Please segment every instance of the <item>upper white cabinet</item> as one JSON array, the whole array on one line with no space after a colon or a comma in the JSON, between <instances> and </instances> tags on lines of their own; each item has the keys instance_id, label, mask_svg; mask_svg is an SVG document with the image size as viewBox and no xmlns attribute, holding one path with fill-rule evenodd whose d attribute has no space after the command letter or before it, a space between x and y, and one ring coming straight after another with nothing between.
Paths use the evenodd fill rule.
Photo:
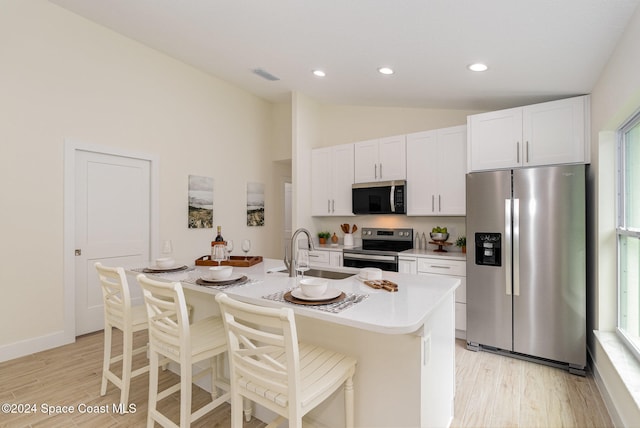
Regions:
<instances>
[{"instance_id":1,"label":"upper white cabinet","mask_svg":"<svg viewBox=\"0 0 640 428\"><path fill-rule=\"evenodd\" d=\"M457 126L448 128L410 134L406 135L407 157L407 215L440 215L457 216L466 214L465 201L465 186L467 126Z\"/></svg>"},{"instance_id":2,"label":"upper white cabinet","mask_svg":"<svg viewBox=\"0 0 640 428\"><path fill-rule=\"evenodd\" d=\"M354 178L354 144L349 144L340 145L312 150L311 159L311 186L312 216L353 216L351 190Z\"/></svg>"},{"instance_id":3,"label":"upper white cabinet","mask_svg":"<svg viewBox=\"0 0 640 428\"><path fill-rule=\"evenodd\" d=\"M572 98L474 115L468 117L468 171L503 169L519 167L573 163L590 163L590 137L589 133L590 101L589 95Z\"/></svg>"},{"instance_id":4,"label":"upper white cabinet","mask_svg":"<svg viewBox=\"0 0 640 428\"><path fill-rule=\"evenodd\" d=\"M354 176L356 183L395 180L402 180L406 179L406 144L404 135L358 142L354 144L355 148Z\"/></svg>"}]
</instances>

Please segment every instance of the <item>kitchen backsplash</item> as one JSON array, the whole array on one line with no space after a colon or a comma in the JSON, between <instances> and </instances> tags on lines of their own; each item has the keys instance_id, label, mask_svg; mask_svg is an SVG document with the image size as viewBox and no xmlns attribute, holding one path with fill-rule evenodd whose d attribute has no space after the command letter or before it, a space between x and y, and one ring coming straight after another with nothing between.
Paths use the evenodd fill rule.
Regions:
<instances>
[{"instance_id":1,"label":"kitchen backsplash","mask_svg":"<svg viewBox=\"0 0 640 428\"><path fill-rule=\"evenodd\" d=\"M424 233L429 241L429 232L435 227L446 227L450 235L448 241L454 243L459 236L465 236L466 231L465 224L465 217L421 217L390 215L369 215L365 216L341 217L313 217L314 230L311 231L317 243L317 233L321 231L328 231L331 235L335 232L339 239L339 244L343 243L344 234L341 229L340 225L346 223L350 225L356 224L358 229L354 235L357 245L361 237L360 232L363 227L410 228L414 229L414 235ZM453 245L447 248L450 251L459 251L461 250ZM433 245L429 245L429 248L438 248Z\"/></svg>"}]
</instances>

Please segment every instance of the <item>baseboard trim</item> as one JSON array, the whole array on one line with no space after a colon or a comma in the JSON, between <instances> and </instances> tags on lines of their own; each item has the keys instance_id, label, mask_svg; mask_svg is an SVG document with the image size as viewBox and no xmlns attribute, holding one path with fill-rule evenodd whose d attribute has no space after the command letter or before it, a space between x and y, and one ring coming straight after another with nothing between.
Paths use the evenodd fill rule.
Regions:
<instances>
[{"instance_id":1,"label":"baseboard trim","mask_svg":"<svg viewBox=\"0 0 640 428\"><path fill-rule=\"evenodd\" d=\"M622 421L611 396L605 380L601 375L597 365L593 357L590 349L588 349L588 365L593 373L595 383L599 391L611 419L615 427L623 426Z\"/></svg>"},{"instance_id":2,"label":"baseboard trim","mask_svg":"<svg viewBox=\"0 0 640 428\"><path fill-rule=\"evenodd\" d=\"M0 362L3 362L35 353L61 346L74 342L76 338L69 338L67 334L63 331L59 331L50 334L34 338L27 339L20 341L0 346Z\"/></svg>"}]
</instances>

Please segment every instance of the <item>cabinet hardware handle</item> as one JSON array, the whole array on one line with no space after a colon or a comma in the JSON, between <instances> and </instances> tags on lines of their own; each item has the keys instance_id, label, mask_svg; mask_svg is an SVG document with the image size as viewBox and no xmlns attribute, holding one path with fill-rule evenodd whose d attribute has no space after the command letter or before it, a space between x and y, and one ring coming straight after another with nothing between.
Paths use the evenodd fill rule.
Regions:
<instances>
[{"instance_id":1,"label":"cabinet hardware handle","mask_svg":"<svg viewBox=\"0 0 640 428\"><path fill-rule=\"evenodd\" d=\"M431 268L445 269L449 269L451 268L450 266L434 265L430 265Z\"/></svg>"},{"instance_id":2,"label":"cabinet hardware handle","mask_svg":"<svg viewBox=\"0 0 640 428\"><path fill-rule=\"evenodd\" d=\"M374 164L374 178L376 179L378 178L377 173L377 164Z\"/></svg>"},{"instance_id":3,"label":"cabinet hardware handle","mask_svg":"<svg viewBox=\"0 0 640 428\"><path fill-rule=\"evenodd\" d=\"M518 140L517 145L517 163L520 163L520 144Z\"/></svg>"},{"instance_id":4,"label":"cabinet hardware handle","mask_svg":"<svg viewBox=\"0 0 640 428\"><path fill-rule=\"evenodd\" d=\"M514 197L513 202L513 239L512 249L513 253L513 296L520 296L520 259L519 255L520 237L520 232L519 222L520 214L519 199Z\"/></svg>"},{"instance_id":5,"label":"cabinet hardware handle","mask_svg":"<svg viewBox=\"0 0 640 428\"><path fill-rule=\"evenodd\" d=\"M441 208L441 195L438 195L439 210L437 211L441 212L442 211Z\"/></svg>"},{"instance_id":6,"label":"cabinet hardware handle","mask_svg":"<svg viewBox=\"0 0 640 428\"><path fill-rule=\"evenodd\" d=\"M321 256L314 254L313 254L309 254L309 257L313 258L317 258Z\"/></svg>"},{"instance_id":7,"label":"cabinet hardware handle","mask_svg":"<svg viewBox=\"0 0 640 428\"><path fill-rule=\"evenodd\" d=\"M381 180L383 176L382 167L382 163L380 163L380 178Z\"/></svg>"},{"instance_id":8,"label":"cabinet hardware handle","mask_svg":"<svg viewBox=\"0 0 640 428\"><path fill-rule=\"evenodd\" d=\"M432 195L432 212L436 211L435 210L435 203L434 201L435 195Z\"/></svg>"},{"instance_id":9,"label":"cabinet hardware handle","mask_svg":"<svg viewBox=\"0 0 640 428\"><path fill-rule=\"evenodd\" d=\"M529 143L530 142L526 141L526 163L529 163Z\"/></svg>"},{"instance_id":10,"label":"cabinet hardware handle","mask_svg":"<svg viewBox=\"0 0 640 428\"><path fill-rule=\"evenodd\" d=\"M330 201L332 202L332 207L331 212L334 213L335 211L335 200Z\"/></svg>"},{"instance_id":11,"label":"cabinet hardware handle","mask_svg":"<svg viewBox=\"0 0 640 428\"><path fill-rule=\"evenodd\" d=\"M330 213L331 213L331 202L328 198L327 203L328 201L327 212Z\"/></svg>"}]
</instances>

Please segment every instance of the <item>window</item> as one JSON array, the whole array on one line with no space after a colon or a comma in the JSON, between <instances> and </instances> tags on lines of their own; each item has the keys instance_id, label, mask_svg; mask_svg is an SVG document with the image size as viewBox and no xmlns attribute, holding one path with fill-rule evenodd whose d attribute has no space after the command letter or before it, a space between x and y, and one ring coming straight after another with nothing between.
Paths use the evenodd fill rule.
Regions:
<instances>
[{"instance_id":1,"label":"window","mask_svg":"<svg viewBox=\"0 0 640 428\"><path fill-rule=\"evenodd\" d=\"M640 113L638 113L619 131L618 170L619 177L618 192L618 224L617 228L618 248L618 332L640 359Z\"/></svg>"}]
</instances>

